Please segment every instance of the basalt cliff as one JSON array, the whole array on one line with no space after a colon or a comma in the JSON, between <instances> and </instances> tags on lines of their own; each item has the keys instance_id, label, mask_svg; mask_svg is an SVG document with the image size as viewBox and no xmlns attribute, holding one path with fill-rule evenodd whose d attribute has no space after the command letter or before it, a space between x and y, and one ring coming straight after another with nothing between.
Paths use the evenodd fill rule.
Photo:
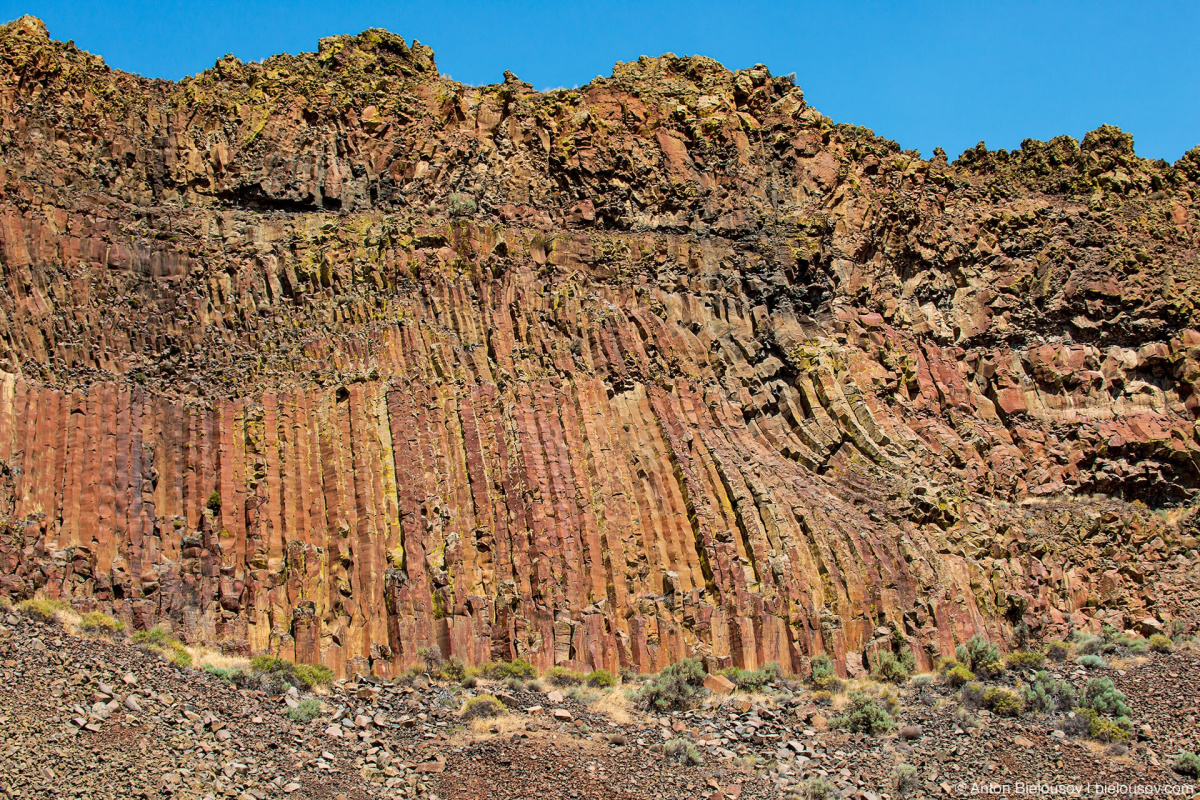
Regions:
<instances>
[{"instance_id":1,"label":"basalt cliff","mask_svg":"<svg viewBox=\"0 0 1200 800\"><path fill-rule=\"evenodd\" d=\"M925 666L977 631L1006 646L1105 624L1141 630L1194 625L1200 605L1195 493L1200 484L1200 147L1173 164L1136 157L1130 135L1106 126L1085 136L925 160L864 128L835 123L807 105L799 87L761 66L732 72L706 57L639 58L578 89L539 93L510 73L494 86L468 87L439 74L430 48L381 30L320 40L319 51L246 64L231 57L178 84L117 72L27 17L0 28L0 592L16 599L38 593L111 613L138 628L164 623L184 639L385 676L412 664L429 645L470 664L509 658L651 671L689 654L749 668L772 660L803 674L813 653L830 652L852 674L872 651L910 649Z\"/></svg>"}]
</instances>

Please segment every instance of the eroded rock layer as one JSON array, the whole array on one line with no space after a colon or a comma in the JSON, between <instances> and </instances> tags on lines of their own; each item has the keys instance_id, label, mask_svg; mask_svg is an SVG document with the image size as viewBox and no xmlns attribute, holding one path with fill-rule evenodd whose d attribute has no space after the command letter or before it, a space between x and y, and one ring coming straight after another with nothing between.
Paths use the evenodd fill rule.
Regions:
<instances>
[{"instance_id":1,"label":"eroded rock layer","mask_svg":"<svg viewBox=\"0 0 1200 800\"><path fill-rule=\"evenodd\" d=\"M1077 627L1191 625L1198 608L1194 498L1200 479L1200 333L1196 329L1200 148L1173 165L1136 158L1129 136L1107 126L1085 137L923 160L862 128L835 124L806 105L799 88L761 68L731 72L707 58L644 58L578 90L538 93L508 73L503 84L469 88L437 74L430 49L381 31L322 40L319 52L243 64L232 58L178 84L117 73L27 18L0 28L0 369L0 590L17 597L42 592L239 651L272 651L346 672L395 672L431 644L471 665L499 657L653 670L690 653L749 668L771 660L802 673L812 653L831 652L852 672L873 649L910 647L926 665L978 630L1008 644Z\"/></svg>"}]
</instances>

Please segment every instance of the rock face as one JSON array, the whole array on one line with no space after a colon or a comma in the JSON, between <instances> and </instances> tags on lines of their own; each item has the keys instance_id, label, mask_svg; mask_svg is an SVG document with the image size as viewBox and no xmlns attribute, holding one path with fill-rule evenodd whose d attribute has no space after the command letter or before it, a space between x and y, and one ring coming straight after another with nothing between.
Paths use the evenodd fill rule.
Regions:
<instances>
[{"instance_id":1,"label":"rock face","mask_svg":"<svg viewBox=\"0 0 1200 800\"><path fill-rule=\"evenodd\" d=\"M772 660L800 674L818 651L860 664L879 649L910 648L925 665L977 630L1006 645L1079 627L1193 620L1198 605L1193 494L1200 483L1198 281L1200 148L1171 165L1136 158L1130 137L1109 126L1074 139L923 160L862 128L831 123L762 66L731 73L709 58L641 58L578 90L538 93L507 72L503 84L470 88L437 74L430 49L379 30L321 40L319 52L243 64L231 57L178 84L118 73L25 18L0 28L0 516L0 591L20 598L38 591L239 651L267 651L349 672L391 674L432 644L472 665L497 657L651 671L689 654L750 668Z\"/></svg>"}]
</instances>

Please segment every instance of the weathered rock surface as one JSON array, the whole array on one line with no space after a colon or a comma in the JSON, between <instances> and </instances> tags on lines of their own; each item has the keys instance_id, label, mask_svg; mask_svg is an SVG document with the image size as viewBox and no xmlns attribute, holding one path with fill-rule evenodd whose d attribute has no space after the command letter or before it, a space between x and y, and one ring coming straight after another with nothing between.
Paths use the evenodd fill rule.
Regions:
<instances>
[{"instance_id":1,"label":"weathered rock surface","mask_svg":"<svg viewBox=\"0 0 1200 800\"><path fill-rule=\"evenodd\" d=\"M750 668L772 660L797 673L820 650L857 663L872 649L910 647L925 665L979 629L998 641L1080 627L1195 618L1200 333L1197 329L1200 149L1171 165L1136 158L1130 137L1113 128L1004 151L923 160L862 128L835 124L806 105L799 89L761 67L731 73L707 58L641 58L578 90L538 93L508 73L503 84L469 88L438 74L429 49L380 30L322 40L319 52L244 65L233 58L178 84L117 73L27 18L0 28L0 515L0 590L16 599L39 591L146 626L165 621L185 638L329 665L340 673L392 674L432 644L472 665L495 657L651 670L691 653Z\"/></svg>"}]
</instances>

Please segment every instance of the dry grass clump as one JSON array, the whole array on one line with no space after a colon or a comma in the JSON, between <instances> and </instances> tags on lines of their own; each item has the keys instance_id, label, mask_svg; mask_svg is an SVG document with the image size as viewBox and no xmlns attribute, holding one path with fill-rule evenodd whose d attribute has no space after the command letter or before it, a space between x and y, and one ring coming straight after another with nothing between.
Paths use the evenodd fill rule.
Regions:
<instances>
[{"instance_id":1,"label":"dry grass clump","mask_svg":"<svg viewBox=\"0 0 1200 800\"><path fill-rule=\"evenodd\" d=\"M613 690L604 694L590 704L589 708L598 713L605 715L615 723L621 725L631 724L634 719L632 712L632 706L625 691L619 690Z\"/></svg>"},{"instance_id":2,"label":"dry grass clump","mask_svg":"<svg viewBox=\"0 0 1200 800\"><path fill-rule=\"evenodd\" d=\"M124 623L100 611L91 611L83 616L79 624L79 629L85 632L107 636L115 635L124 631L126 627Z\"/></svg>"},{"instance_id":3,"label":"dry grass clump","mask_svg":"<svg viewBox=\"0 0 1200 800\"><path fill-rule=\"evenodd\" d=\"M67 601L58 599L49 599L42 596L39 596L16 603L16 609L23 614L43 622L57 622L64 625L78 625L81 619Z\"/></svg>"}]
</instances>

